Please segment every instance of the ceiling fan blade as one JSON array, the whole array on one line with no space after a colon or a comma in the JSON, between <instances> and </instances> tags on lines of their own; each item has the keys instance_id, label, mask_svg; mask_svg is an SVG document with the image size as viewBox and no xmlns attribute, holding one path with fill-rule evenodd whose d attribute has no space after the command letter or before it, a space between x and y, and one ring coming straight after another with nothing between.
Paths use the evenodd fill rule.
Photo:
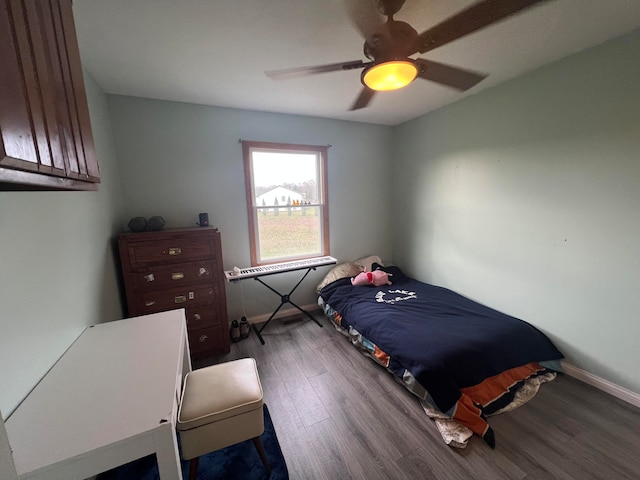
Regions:
<instances>
[{"instance_id":1,"label":"ceiling fan blade","mask_svg":"<svg viewBox=\"0 0 640 480\"><path fill-rule=\"evenodd\" d=\"M490 25L535 5L550 0L483 0L456 14L424 32L419 34L415 51L422 53L429 51Z\"/></svg>"},{"instance_id":2,"label":"ceiling fan blade","mask_svg":"<svg viewBox=\"0 0 640 480\"><path fill-rule=\"evenodd\" d=\"M377 11L373 0L344 0L348 15L351 21L364 38L368 39L384 24L385 20L383 16Z\"/></svg>"},{"instance_id":3,"label":"ceiling fan blade","mask_svg":"<svg viewBox=\"0 0 640 480\"><path fill-rule=\"evenodd\" d=\"M277 70L265 71L265 75L276 80L288 78L292 78L336 71L363 68L371 63L358 60L345 62L313 66L300 67Z\"/></svg>"},{"instance_id":4,"label":"ceiling fan blade","mask_svg":"<svg viewBox=\"0 0 640 480\"><path fill-rule=\"evenodd\" d=\"M420 58L415 60L418 67L418 77L445 85L463 91L468 90L487 77L487 75L472 71L463 69L445 64L424 59Z\"/></svg>"},{"instance_id":5,"label":"ceiling fan blade","mask_svg":"<svg viewBox=\"0 0 640 480\"><path fill-rule=\"evenodd\" d=\"M360 94L349 110L352 111L364 108L368 105L375 93L375 91L365 86L362 90Z\"/></svg>"}]
</instances>

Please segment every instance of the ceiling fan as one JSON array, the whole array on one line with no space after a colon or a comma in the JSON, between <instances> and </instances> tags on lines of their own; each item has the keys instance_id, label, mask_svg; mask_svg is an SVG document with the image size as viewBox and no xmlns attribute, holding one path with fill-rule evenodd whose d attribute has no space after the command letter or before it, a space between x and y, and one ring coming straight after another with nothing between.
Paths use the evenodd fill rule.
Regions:
<instances>
[{"instance_id":1,"label":"ceiling fan","mask_svg":"<svg viewBox=\"0 0 640 480\"><path fill-rule=\"evenodd\" d=\"M322 65L266 71L266 75L274 79L282 79L343 70L362 69L361 80L363 88L349 110L355 110L367 107L376 91L385 91L403 88L418 77L462 91L468 90L488 76L484 74L421 58L410 58L417 53L425 53L492 24L547 0L481 0L420 34L406 22L396 20L392 17L402 8L406 0L351 0L346 3L353 22L365 38L364 54L370 61L356 60ZM375 2L377 12L371 9ZM381 15L388 17L383 23Z\"/></svg>"}]
</instances>

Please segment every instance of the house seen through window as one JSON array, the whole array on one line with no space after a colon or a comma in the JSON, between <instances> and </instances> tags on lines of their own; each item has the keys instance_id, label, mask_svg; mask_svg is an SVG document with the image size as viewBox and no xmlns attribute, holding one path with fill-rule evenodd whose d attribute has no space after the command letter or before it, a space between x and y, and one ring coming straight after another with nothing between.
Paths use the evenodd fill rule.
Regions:
<instances>
[{"instance_id":1,"label":"house seen through window","mask_svg":"<svg viewBox=\"0 0 640 480\"><path fill-rule=\"evenodd\" d=\"M329 242L326 173L327 147L243 141L243 150L252 266L329 255Z\"/></svg>"}]
</instances>

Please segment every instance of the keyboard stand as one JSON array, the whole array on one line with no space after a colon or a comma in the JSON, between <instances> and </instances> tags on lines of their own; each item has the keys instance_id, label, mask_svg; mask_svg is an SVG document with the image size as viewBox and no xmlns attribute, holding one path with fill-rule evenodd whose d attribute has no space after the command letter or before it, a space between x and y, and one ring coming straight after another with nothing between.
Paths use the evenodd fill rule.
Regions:
<instances>
[{"instance_id":1,"label":"keyboard stand","mask_svg":"<svg viewBox=\"0 0 640 480\"><path fill-rule=\"evenodd\" d=\"M308 312L290 300L290 297L297 288L312 270L316 270L316 266L310 266L301 278L288 294L282 294L266 283L258 276L254 277L254 279L262 284L277 295L280 296L281 303L271 315L267 321L263 323L259 329L255 323L251 325L262 345L266 344L261 334L283 305L289 303L316 323L320 327L324 326Z\"/></svg>"}]
</instances>

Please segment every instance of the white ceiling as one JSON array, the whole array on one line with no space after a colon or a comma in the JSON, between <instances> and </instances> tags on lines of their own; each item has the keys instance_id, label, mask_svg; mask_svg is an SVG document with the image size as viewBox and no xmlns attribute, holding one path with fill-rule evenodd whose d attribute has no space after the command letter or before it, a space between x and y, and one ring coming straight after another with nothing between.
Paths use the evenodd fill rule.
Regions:
<instances>
[{"instance_id":1,"label":"white ceiling","mask_svg":"<svg viewBox=\"0 0 640 480\"><path fill-rule=\"evenodd\" d=\"M263 71L354 60L366 60L362 53L363 39L348 17L345 0L74 0L74 13L83 64L106 93L136 96L234 108L315 116L388 125L396 125L536 68L640 27L640 0L552 0L425 54L425 58L487 73L489 77L464 94L420 79L400 91L378 93L367 108L351 112L347 110L360 92L360 70L342 71L277 81L265 76ZM407 21L420 33L476 1L472 0L408 0L395 19Z\"/></svg>"}]
</instances>

